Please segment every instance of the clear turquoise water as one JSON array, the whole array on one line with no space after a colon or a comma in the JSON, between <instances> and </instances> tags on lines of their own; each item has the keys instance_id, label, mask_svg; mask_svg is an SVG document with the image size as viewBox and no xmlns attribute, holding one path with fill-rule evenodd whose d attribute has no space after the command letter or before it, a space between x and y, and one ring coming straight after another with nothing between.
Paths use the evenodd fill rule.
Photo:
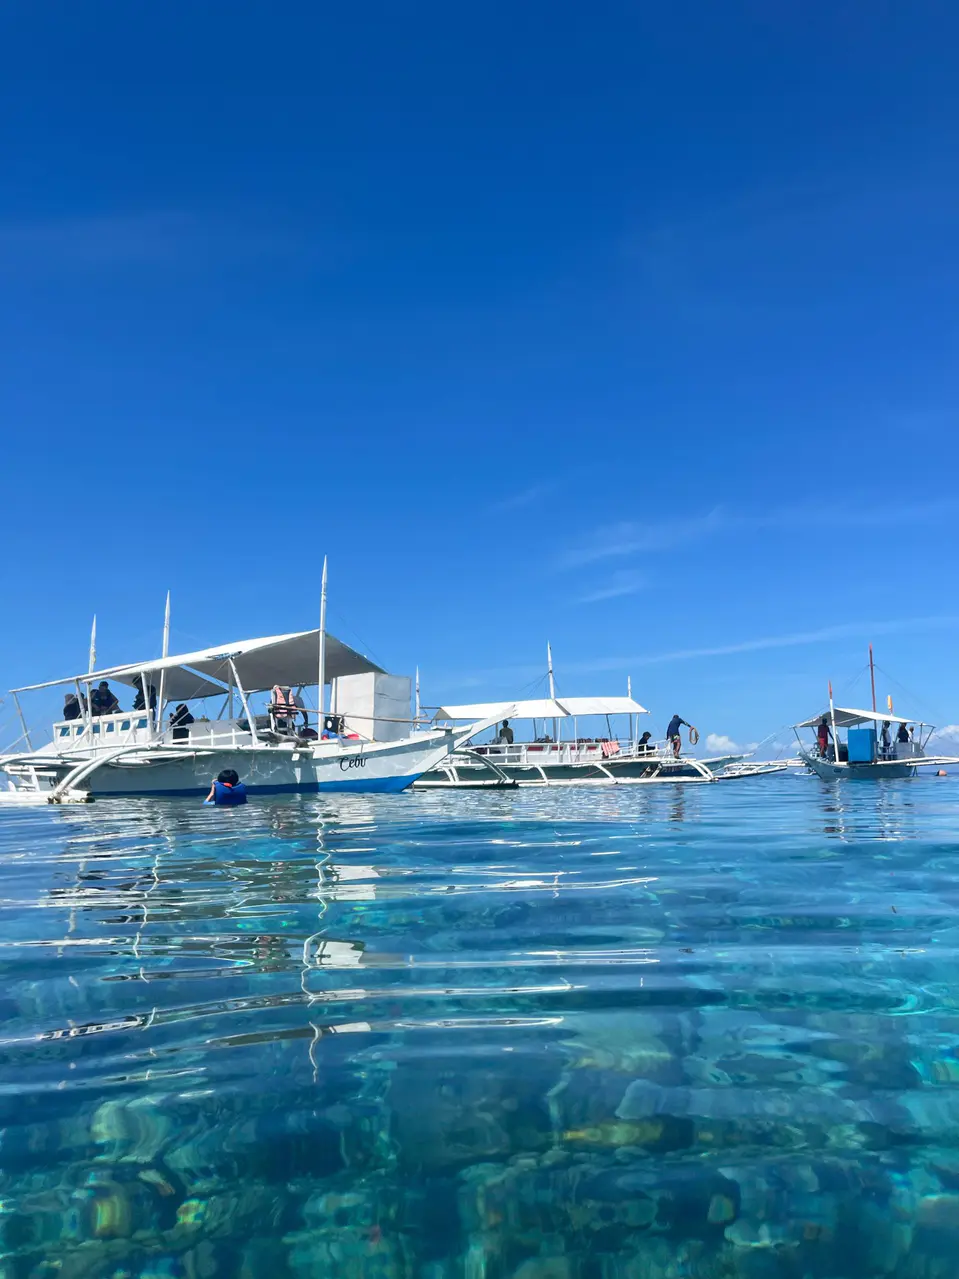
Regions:
<instances>
[{"instance_id":1,"label":"clear turquoise water","mask_svg":"<svg viewBox=\"0 0 959 1279\"><path fill-rule=\"evenodd\" d=\"M717 786L261 801L231 812L173 800L0 812L0 1273L2 1277L414 1276L418 1279L656 1279L671 1276L951 1279L959 1267L959 780L830 784L782 776Z\"/></svg>"}]
</instances>

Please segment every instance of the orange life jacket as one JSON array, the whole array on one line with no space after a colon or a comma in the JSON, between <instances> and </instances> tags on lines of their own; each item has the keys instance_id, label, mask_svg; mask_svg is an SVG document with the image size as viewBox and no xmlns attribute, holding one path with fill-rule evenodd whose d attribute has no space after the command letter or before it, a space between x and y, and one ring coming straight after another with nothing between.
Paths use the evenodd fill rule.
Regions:
<instances>
[{"instance_id":1,"label":"orange life jacket","mask_svg":"<svg viewBox=\"0 0 959 1279\"><path fill-rule=\"evenodd\" d=\"M278 711L288 711L293 713L298 709L295 702L293 693L291 688L284 688L280 686L274 686L272 691L273 705L274 709Z\"/></svg>"}]
</instances>

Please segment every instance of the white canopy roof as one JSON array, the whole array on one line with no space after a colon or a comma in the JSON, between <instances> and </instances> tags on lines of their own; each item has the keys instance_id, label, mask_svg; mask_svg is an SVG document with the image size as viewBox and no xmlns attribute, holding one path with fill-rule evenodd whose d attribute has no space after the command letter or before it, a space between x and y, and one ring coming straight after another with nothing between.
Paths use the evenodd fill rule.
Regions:
<instances>
[{"instance_id":1,"label":"white canopy roof","mask_svg":"<svg viewBox=\"0 0 959 1279\"><path fill-rule=\"evenodd\" d=\"M522 701L458 705L440 707L433 719L442 720L479 720L498 716L500 711L506 718L527 719L561 719L567 717L567 713L558 701L546 698Z\"/></svg>"},{"instance_id":2,"label":"white canopy roof","mask_svg":"<svg viewBox=\"0 0 959 1279\"><path fill-rule=\"evenodd\" d=\"M881 723L886 722L899 724L918 723L915 719L909 719L889 713L835 707L834 712L836 728L847 728L870 722ZM813 717L796 725L795 728L809 728L816 727L824 717L831 723L831 714L828 708Z\"/></svg>"},{"instance_id":3,"label":"white canopy roof","mask_svg":"<svg viewBox=\"0 0 959 1279\"><path fill-rule=\"evenodd\" d=\"M572 698L564 697L560 700L571 716L639 714L650 713L630 697L614 696L610 697Z\"/></svg>"},{"instance_id":4,"label":"white canopy roof","mask_svg":"<svg viewBox=\"0 0 959 1279\"><path fill-rule=\"evenodd\" d=\"M147 672L148 682L158 683L159 672L166 670L165 697L175 701L220 695L231 680L231 659L246 693L270 689L274 685L294 686L315 684L318 676L319 630L301 632L240 641L163 659L154 658L12 690L20 692L81 681L87 683L111 680L132 686L140 671ZM326 634L325 669L327 680L362 673L383 673L382 668L331 635Z\"/></svg>"},{"instance_id":5,"label":"white canopy roof","mask_svg":"<svg viewBox=\"0 0 959 1279\"><path fill-rule=\"evenodd\" d=\"M441 707L433 718L439 720L477 720L491 718L500 710L509 717L517 719L566 719L575 716L648 713L643 707L629 697L542 699L499 703L456 705Z\"/></svg>"}]
</instances>

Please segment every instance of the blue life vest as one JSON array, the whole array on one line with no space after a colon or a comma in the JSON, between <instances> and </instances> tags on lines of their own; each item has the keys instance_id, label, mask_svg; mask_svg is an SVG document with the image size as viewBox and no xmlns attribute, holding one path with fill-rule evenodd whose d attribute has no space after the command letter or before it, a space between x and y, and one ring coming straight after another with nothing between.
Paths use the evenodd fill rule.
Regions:
<instances>
[{"instance_id":1,"label":"blue life vest","mask_svg":"<svg viewBox=\"0 0 959 1279\"><path fill-rule=\"evenodd\" d=\"M245 804L248 800L245 786L241 781L232 786L216 781L213 783L214 789L214 795L213 804L220 806L233 806Z\"/></svg>"}]
</instances>

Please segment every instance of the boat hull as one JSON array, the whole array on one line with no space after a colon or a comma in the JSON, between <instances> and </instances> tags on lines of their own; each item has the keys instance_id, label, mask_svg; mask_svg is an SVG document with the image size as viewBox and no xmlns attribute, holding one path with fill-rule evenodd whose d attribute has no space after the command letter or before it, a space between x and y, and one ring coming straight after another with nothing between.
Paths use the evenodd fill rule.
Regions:
<instances>
[{"instance_id":1,"label":"boat hull","mask_svg":"<svg viewBox=\"0 0 959 1279\"><path fill-rule=\"evenodd\" d=\"M321 792L396 793L404 790L449 755L453 742L447 734L434 734L430 738L342 747L334 744L298 750L264 746L191 751L157 748L102 762L80 785L91 798L163 796L198 797L208 793L212 779L225 769L235 769L250 794L313 794ZM74 764L54 757L33 757L36 767L43 770L42 789L50 791L67 776Z\"/></svg>"},{"instance_id":2,"label":"boat hull","mask_svg":"<svg viewBox=\"0 0 959 1279\"><path fill-rule=\"evenodd\" d=\"M730 756L703 761L664 759L660 756L616 758L583 762L501 763L493 756L489 764L483 756L466 759L457 756L443 762L416 782L416 789L493 789L497 787L533 787L587 784L607 785L624 784L650 784L666 782L708 782L716 780L712 772L739 757Z\"/></svg>"},{"instance_id":3,"label":"boat hull","mask_svg":"<svg viewBox=\"0 0 959 1279\"><path fill-rule=\"evenodd\" d=\"M804 762L819 777L824 780L846 779L851 780L902 779L916 776L918 771L916 765L910 762L874 764L866 763L858 764L854 763L829 761L815 756L803 755Z\"/></svg>"}]
</instances>

